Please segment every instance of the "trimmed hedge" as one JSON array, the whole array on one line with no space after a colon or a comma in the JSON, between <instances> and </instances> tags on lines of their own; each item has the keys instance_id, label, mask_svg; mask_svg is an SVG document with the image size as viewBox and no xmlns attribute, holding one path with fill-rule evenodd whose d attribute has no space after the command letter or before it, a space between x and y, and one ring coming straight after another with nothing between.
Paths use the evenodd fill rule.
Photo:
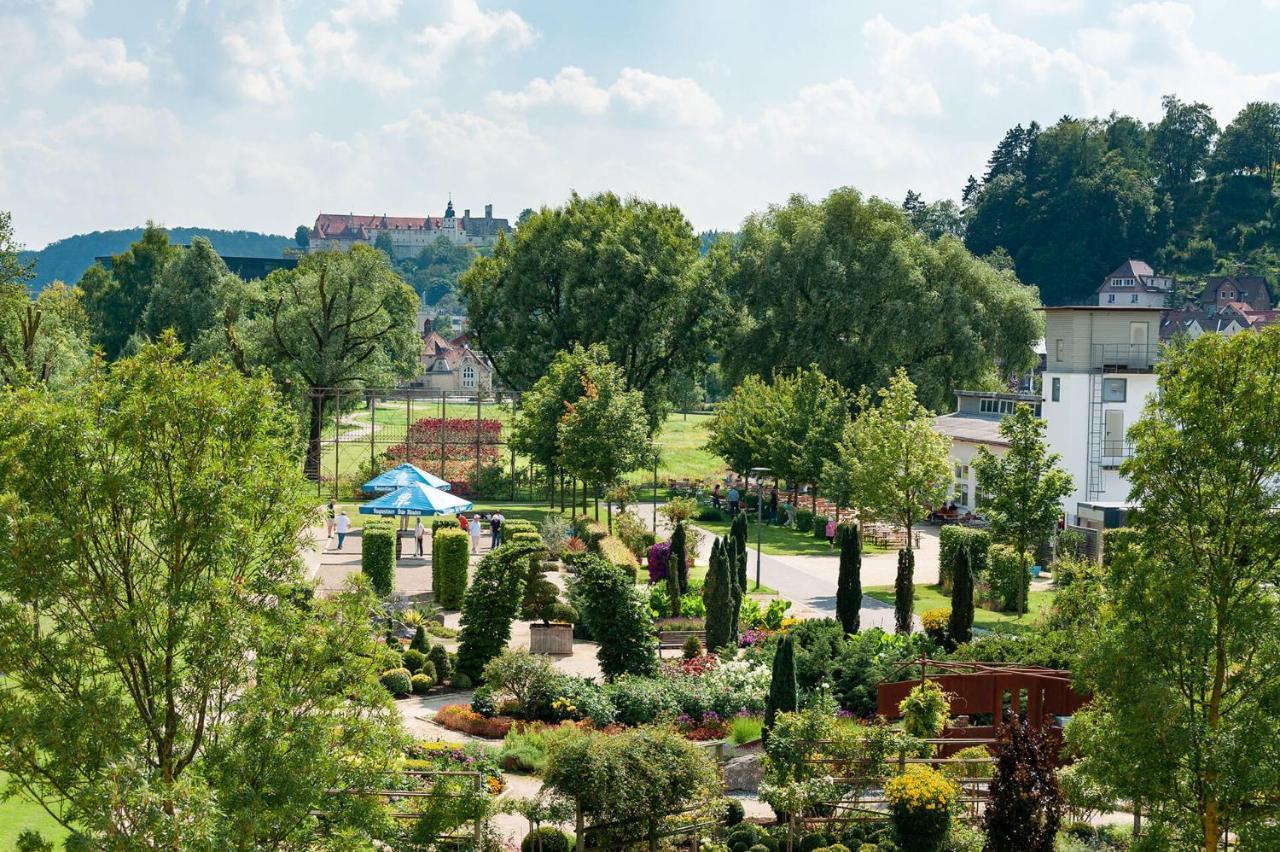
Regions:
<instances>
[{"instance_id":1,"label":"trimmed hedge","mask_svg":"<svg viewBox=\"0 0 1280 852\"><path fill-rule=\"evenodd\" d=\"M524 543L542 546L544 542L538 532L519 531L504 539L504 543Z\"/></svg>"},{"instance_id":2,"label":"trimmed hedge","mask_svg":"<svg viewBox=\"0 0 1280 852\"><path fill-rule=\"evenodd\" d=\"M976 580L987 563L987 554L991 544L991 534L985 530L954 525L948 525L941 528L939 539L939 581L945 594L951 594L954 581L954 567L960 547L967 543L971 554L971 567Z\"/></svg>"},{"instance_id":3,"label":"trimmed hedge","mask_svg":"<svg viewBox=\"0 0 1280 852\"><path fill-rule=\"evenodd\" d=\"M445 517L433 517L431 523L431 532L434 533L438 529L451 527L457 529L461 529L457 516L447 516Z\"/></svg>"},{"instance_id":4,"label":"trimmed hedge","mask_svg":"<svg viewBox=\"0 0 1280 852\"><path fill-rule=\"evenodd\" d=\"M795 528L802 533L807 533L813 531L814 515L812 511L803 509L797 509L795 516Z\"/></svg>"},{"instance_id":5,"label":"trimmed hedge","mask_svg":"<svg viewBox=\"0 0 1280 852\"><path fill-rule=\"evenodd\" d=\"M468 534L456 526L452 528L439 528L433 536L432 571L432 590L437 604L447 610L457 610L461 607L467 584L470 539Z\"/></svg>"},{"instance_id":6,"label":"trimmed hedge","mask_svg":"<svg viewBox=\"0 0 1280 852\"><path fill-rule=\"evenodd\" d=\"M826 528L828 521L828 516L818 514L813 516L813 531L816 539L826 540Z\"/></svg>"},{"instance_id":7,"label":"trimmed hedge","mask_svg":"<svg viewBox=\"0 0 1280 852\"><path fill-rule=\"evenodd\" d=\"M588 551L597 555L601 555L601 541L610 536L607 526L598 522L591 521L586 524L584 529L585 535L582 537Z\"/></svg>"},{"instance_id":8,"label":"trimmed hedge","mask_svg":"<svg viewBox=\"0 0 1280 852\"><path fill-rule=\"evenodd\" d=\"M530 520L516 518L503 521L500 533L500 543L505 544L511 542L516 534L521 533L529 533L538 534L538 530L535 524Z\"/></svg>"},{"instance_id":9,"label":"trimmed hedge","mask_svg":"<svg viewBox=\"0 0 1280 852\"><path fill-rule=\"evenodd\" d=\"M361 570L369 578L374 589L379 596L388 596L393 592L395 563L395 541L396 531L390 523L385 521L370 521L364 525L362 533L361 558Z\"/></svg>"},{"instance_id":10,"label":"trimmed hedge","mask_svg":"<svg viewBox=\"0 0 1280 852\"><path fill-rule=\"evenodd\" d=\"M598 540L596 553L605 560L619 567L633 571L640 566L634 554L620 538L607 535Z\"/></svg>"},{"instance_id":11,"label":"trimmed hedge","mask_svg":"<svg viewBox=\"0 0 1280 852\"><path fill-rule=\"evenodd\" d=\"M1004 611L1014 611L1018 608L1019 594L1019 574L1023 588L1029 592L1030 584L1030 571L1021 568L1016 550L1008 545L998 544L991 546L988 552L989 567L987 581L993 601Z\"/></svg>"},{"instance_id":12,"label":"trimmed hedge","mask_svg":"<svg viewBox=\"0 0 1280 852\"><path fill-rule=\"evenodd\" d=\"M462 607L462 629L460 633L454 685L459 685L459 676L464 676L468 682L478 680L487 663L502 652L510 638L511 623L519 612L528 575L529 559L543 551L541 544L512 543L502 546L486 555L478 564L471 585L467 588Z\"/></svg>"},{"instance_id":13,"label":"trimmed hedge","mask_svg":"<svg viewBox=\"0 0 1280 852\"><path fill-rule=\"evenodd\" d=\"M393 668L383 672L380 678L381 683L393 697L400 698L407 696L412 693L412 675L406 668Z\"/></svg>"}]
</instances>

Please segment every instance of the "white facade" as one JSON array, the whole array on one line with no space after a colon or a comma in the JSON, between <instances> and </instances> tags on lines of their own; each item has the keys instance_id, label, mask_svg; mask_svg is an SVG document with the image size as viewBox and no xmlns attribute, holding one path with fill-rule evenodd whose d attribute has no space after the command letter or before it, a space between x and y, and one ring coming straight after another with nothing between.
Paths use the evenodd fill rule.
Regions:
<instances>
[{"instance_id":1,"label":"white facade","mask_svg":"<svg viewBox=\"0 0 1280 852\"><path fill-rule=\"evenodd\" d=\"M1147 398L1156 392L1157 382L1153 368L1159 357L1158 340L1162 310L1156 308L1045 308L1047 357L1043 383L1043 413L1050 450L1061 454L1063 467L1071 474L1075 490L1062 501L1069 522L1074 522L1079 503L1122 502L1129 498L1129 486L1118 467L1132 452L1126 433L1141 415Z\"/></svg>"}]
</instances>

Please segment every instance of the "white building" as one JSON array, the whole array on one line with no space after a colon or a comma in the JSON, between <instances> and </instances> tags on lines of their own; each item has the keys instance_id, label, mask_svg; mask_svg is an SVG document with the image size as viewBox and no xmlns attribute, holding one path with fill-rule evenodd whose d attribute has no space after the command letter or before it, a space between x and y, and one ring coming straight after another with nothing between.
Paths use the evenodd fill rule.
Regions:
<instances>
[{"instance_id":1,"label":"white building","mask_svg":"<svg viewBox=\"0 0 1280 852\"><path fill-rule=\"evenodd\" d=\"M1047 423L1046 437L1052 451L1061 454L1063 467L1072 475L1075 489L1062 503L1069 524L1080 521L1080 504L1121 504L1129 498L1129 484L1119 473L1119 464L1133 452L1125 432L1140 418L1146 399L1158 389L1154 368L1159 358L1162 307L1138 306L1045 307L1046 368L1043 378L1043 416Z\"/></svg>"},{"instance_id":2,"label":"white building","mask_svg":"<svg viewBox=\"0 0 1280 852\"><path fill-rule=\"evenodd\" d=\"M450 200L443 216L403 217L322 213L318 215L310 234L309 251L348 250L357 243L373 245L384 234L389 240L395 257L414 257L442 236L457 245L491 246L497 242L499 235L510 230L508 219L492 217L492 204L485 205L483 217L472 217L468 208L461 217L457 217Z\"/></svg>"},{"instance_id":3,"label":"white building","mask_svg":"<svg viewBox=\"0 0 1280 852\"><path fill-rule=\"evenodd\" d=\"M977 475L973 463L977 457L979 449L984 447L997 457L1003 456L1009 445L999 432L999 422L1003 417L1013 413L1018 404L1028 404L1036 416L1041 416L1041 397L1032 393L1007 393L964 391L956 391L958 411L935 418L934 429L952 440L951 459L953 469L952 500L960 512L976 512L978 495Z\"/></svg>"},{"instance_id":4,"label":"white building","mask_svg":"<svg viewBox=\"0 0 1280 852\"><path fill-rule=\"evenodd\" d=\"M1167 307L1174 287L1174 279L1156 274L1150 265L1140 260L1128 260L1105 278L1097 293L1099 306L1110 307Z\"/></svg>"}]
</instances>

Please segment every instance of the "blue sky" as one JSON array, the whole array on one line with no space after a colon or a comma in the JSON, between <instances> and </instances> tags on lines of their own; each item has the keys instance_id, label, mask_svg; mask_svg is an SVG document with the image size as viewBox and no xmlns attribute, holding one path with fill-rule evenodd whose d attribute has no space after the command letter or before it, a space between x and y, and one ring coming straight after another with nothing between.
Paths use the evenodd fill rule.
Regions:
<instances>
[{"instance_id":1,"label":"blue sky","mask_svg":"<svg viewBox=\"0 0 1280 852\"><path fill-rule=\"evenodd\" d=\"M290 233L320 211L439 215L451 194L459 211L492 202L498 216L607 188L679 205L697 228L735 228L745 215L798 192L817 197L843 184L897 200L911 187L931 198L954 197L1012 123L1123 111L1152 121L1164 92L1208 102L1224 125L1248 100L1280 100L1280 68L1272 59L1280 27L1280 0L1125 3L1078 0L935 0L931 2L595 2L555 0L0 0L0 209L12 210L19 238L33 248L76 232L158 222Z\"/></svg>"}]
</instances>

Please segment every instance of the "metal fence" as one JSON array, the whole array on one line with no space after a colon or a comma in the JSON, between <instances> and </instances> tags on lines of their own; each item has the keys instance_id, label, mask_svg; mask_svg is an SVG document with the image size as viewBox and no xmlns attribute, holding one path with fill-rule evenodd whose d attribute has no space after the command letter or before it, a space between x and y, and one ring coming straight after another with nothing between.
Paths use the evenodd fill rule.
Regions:
<instances>
[{"instance_id":1,"label":"metal fence","mask_svg":"<svg viewBox=\"0 0 1280 852\"><path fill-rule=\"evenodd\" d=\"M506 499L538 498L536 472L509 445L510 428L518 408L518 396L506 394L486 397L426 389L358 389L326 388L309 392L306 412L319 411L320 430L309 429L305 473L316 482L317 496L344 500L358 495L360 485L378 472L401 462L410 462L455 484L455 492L471 495L482 489L491 492L485 496Z\"/></svg>"}]
</instances>

